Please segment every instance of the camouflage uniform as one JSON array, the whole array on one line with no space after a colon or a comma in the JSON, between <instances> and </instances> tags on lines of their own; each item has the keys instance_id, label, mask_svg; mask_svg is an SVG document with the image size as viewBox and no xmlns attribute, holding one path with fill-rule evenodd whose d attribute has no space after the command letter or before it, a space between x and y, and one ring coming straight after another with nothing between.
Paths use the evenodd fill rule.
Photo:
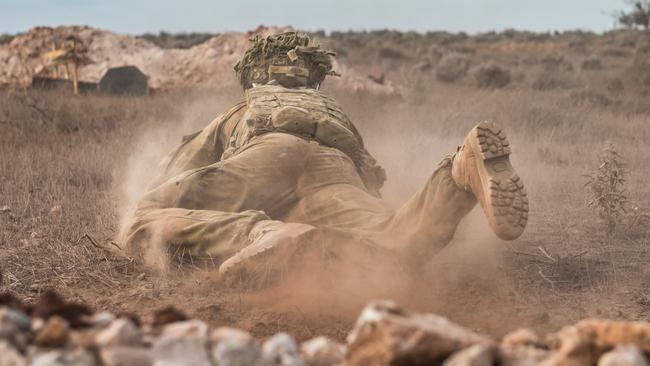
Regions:
<instances>
[{"instance_id":1,"label":"camouflage uniform","mask_svg":"<svg viewBox=\"0 0 650 366\"><path fill-rule=\"evenodd\" d=\"M157 261L164 252L176 258L207 259L218 265L250 243L258 233L292 223L303 223L317 228L339 231L389 250L421 265L451 240L459 222L478 202L472 194L455 183L451 174L452 157L444 158L423 187L399 209L395 210L380 198L379 191L385 179L383 171L364 147L362 139L337 102L317 89L319 85L301 70L288 67L284 69L275 68L275 77L257 75L254 71L239 71L245 89L247 99L221 115L200 132L188 137L163 160L158 177L151 183L149 192L142 198L132 220L126 228L125 241L131 254ZM262 78L259 85L249 79ZM325 74L330 71L325 68L320 71Z\"/></svg>"}]
</instances>

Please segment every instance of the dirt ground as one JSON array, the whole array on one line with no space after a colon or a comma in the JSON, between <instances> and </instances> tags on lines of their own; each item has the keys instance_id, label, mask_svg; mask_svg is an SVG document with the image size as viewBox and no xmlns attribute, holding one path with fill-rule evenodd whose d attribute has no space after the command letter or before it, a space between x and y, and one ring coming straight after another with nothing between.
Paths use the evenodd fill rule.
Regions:
<instances>
[{"instance_id":1,"label":"dirt ground","mask_svg":"<svg viewBox=\"0 0 650 366\"><path fill-rule=\"evenodd\" d=\"M1 287L32 301L47 288L54 287L68 297L89 303L94 308L139 313L145 317L154 309L171 304L211 324L238 326L260 337L286 330L301 340L319 333L342 339L361 308L371 298L390 297L414 310L436 312L471 328L497 336L519 327L530 327L542 333L586 317L634 320L648 319L650 307L650 271L646 265L650 259L650 192L645 185L650 173L650 115L617 106L574 103L571 90L518 88L487 90L471 86L438 83L418 93L419 98L392 98L340 91L334 81L328 85L359 128L369 148L386 169L389 177L383 193L395 206L406 200L429 176L443 155L454 151L467 130L480 120L491 118L507 128L514 151L513 162L525 183L530 197L530 219L525 235L513 242L501 242L490 231L479 209L475 209L461 225L453 242L432 262L399 286L363 286L363 279L344 279L351 283L323 282L298 277L279 287L255 293L236 285L223 283L211 272L182 268L164 276L149 272L135 261L111 254L121 245L116 239L121 220L142 191L160 158L185 135L198 130L242 96L240 90L179 90L133 99L86 96L73 97L62 92L0 91L0 251ZM587 205L584 176L599 165L598 155L613 142L631 171L626 185L632 208L612 239L605 235L605 225ZM619 95L632 105L636 97Z\"/></svg>"}]
</instances>

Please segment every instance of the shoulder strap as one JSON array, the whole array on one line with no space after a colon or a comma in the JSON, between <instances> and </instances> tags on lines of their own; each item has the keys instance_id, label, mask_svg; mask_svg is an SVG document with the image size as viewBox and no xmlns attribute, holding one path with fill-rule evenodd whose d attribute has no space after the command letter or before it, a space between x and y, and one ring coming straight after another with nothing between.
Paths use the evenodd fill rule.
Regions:
<instances>
[{"instance_id":1,"label":"shoulder strap","mask_svg":"<svg viewBox=\"0 0 650 366\"><path fill-rule=\"evenodd\" d=\"M220 143L219 139L222 135L225 124L237 113L243 109L248 104L244 101L238 103L225 113L223 114L215 135L215 146ZM230 136L223 136L223 141L227 142L230 138ZM222 144L221 148L222 152L227 147ZM233 129L233 131L236 130L236 125ZM238 125L240 121L237 121L236 124Z\"/></svg>"}]
</instances>

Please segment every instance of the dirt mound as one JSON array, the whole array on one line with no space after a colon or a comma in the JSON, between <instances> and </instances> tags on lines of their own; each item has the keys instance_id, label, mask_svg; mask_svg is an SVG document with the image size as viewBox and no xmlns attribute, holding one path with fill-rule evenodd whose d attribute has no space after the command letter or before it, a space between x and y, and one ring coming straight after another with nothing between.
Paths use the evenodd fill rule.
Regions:
<instances>
[{"instance_id":1,"label":"dirt mound","mask_svg":"<svg viewBox=\"0 0 650 366\"><path fill-rule=\"evenodd\" d=\"M144 61L153 60L155 65L156 55L156 48L152 43L139 39L84 26L55 27L39 27L33 28L24 34L16 37L10 43L0 46L0 60L7 66L0 71L0 84L29 84L33 75L39 71L43 66L41 54L51 50L53 45L60 46L67 37L74 36L80 40L81 51L87 54L94 64L82 66L80 70L80 80L97 82L107 68L132 63L149 71L144 65Z\"/></svg>"},{"instance_id":2,"label":"dirt mound","mask_svg":"<svg viewBox=\"0 0 650 366\"><path fill-rule=\"evenodd\" d=\"M288 333L278 333L262 341L241 330L222 326L213 329L200 320L192 320L176 309L170 308L155 312L153 322L142 324L137 315L129 314L94 313L86 305L67 302L50 290L33 306L26 306L12 295L0 293L0 364L22 365L26 364L143 365L157 364L192 365L299 365L312 366L343 365L496 365L648 365L645 353L649 350L650 324L639 322L620 322L600 320L586 320L543 338L528 329L521 329L507 335L500 341L481 335L434 314L409 313L390 301L376 301L365 307L343 344L322 336L317 336L300 344Z\"/></svg>"},{"instance_id":3,"label":"dirt mound","mask_svg":"<svg viewBox=\"0 0 650 366\"><path fill-rule=\"evenodd\" d=\"M281 31L285 31L290 28L260 27L253 31L245 33L222 33L190 49L163 49L150 42L143 39L84 26L63 26L54 28L46 27L36 27L24 34L17 36L9 43L0 45L0 63L6 65L0 72L0 85L29 85L31 78L44 67L41 54L50 50L54 44L59 45L69 36L76 36L80 41L81 49L92 62L81 66L79 72L80 80L97 83L108 68L133 64L149 76L149 83L153 88L196 87L222 87L229 86L238 87L232 67L241 57L248 45L249 38L256 34L264 36ZM382 94L394 94L398 92L397 88L391 85L380 85L369 80L345 65L337 64L337 69L343 76L338 87L369 91Z\"/></svg>"}]
</instances>

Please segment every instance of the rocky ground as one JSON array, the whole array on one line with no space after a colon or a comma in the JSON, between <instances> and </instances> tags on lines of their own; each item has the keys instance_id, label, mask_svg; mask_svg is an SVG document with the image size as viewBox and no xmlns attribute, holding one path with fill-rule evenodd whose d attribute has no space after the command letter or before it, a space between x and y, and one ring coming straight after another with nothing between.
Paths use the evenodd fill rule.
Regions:
<instances>
[{"instance_id":1,"label":"rocky ground","mask_svg":"<svg viewBox=\"0 0 650 366\"><path fill-rule=\"evenodd\" d=\"M497 340L476 333L437 315L409 313L390 301L374 302L365 307L343 344L320 335L299 344L287 333L278 333L266 339L256 339L245 331L228 327L212 328L202 321L189 318L177 309L170 307L156 311L152 322L143 324L135 314L94 313L87 305L63 301L54 291L47 291L35 305L29 307L8 293L0 295L0 365L22 366L76 365L80 366L101 365L111 366L130 365L254 366L407 365L481 366L486 365L522 366L529 365L561 366L574 365L623 366L647 366L646 352L650 351L650 323L586 320L543 338L528 329L519 329Z\"/></svg>"}]
</instances>

